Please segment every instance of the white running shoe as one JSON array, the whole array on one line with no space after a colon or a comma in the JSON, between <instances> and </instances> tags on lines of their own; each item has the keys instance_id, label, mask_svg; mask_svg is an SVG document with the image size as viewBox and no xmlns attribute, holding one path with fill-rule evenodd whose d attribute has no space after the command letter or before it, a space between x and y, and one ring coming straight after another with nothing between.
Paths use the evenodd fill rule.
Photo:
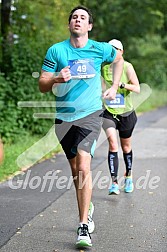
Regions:
<instances>
[{"instance_id":1,"label":"white running shoe","mask_svg":"<svg viewBox=\"0 0 167 252\"><path fill-rule=\"evenodd\" d=\"M94 229L95 229L95 225L93 219L92 218L94 211L94 206L92 202L90 202L89 210L88 215L88 229L90 234L93 233Z\"/></svg>"},{"instance_id":2,"label":"white running shoe","mask_svg":"<svg viewBox=\"0 0 167 252\"><path fill-rule=\"evenodd\" d=\"M88 229L88 225L86 224L80 224L80 225L77 232L78 234L78 236L76 244L77 248L90 247L92 246L91 239Z\"/></svg>"}]
</instances>

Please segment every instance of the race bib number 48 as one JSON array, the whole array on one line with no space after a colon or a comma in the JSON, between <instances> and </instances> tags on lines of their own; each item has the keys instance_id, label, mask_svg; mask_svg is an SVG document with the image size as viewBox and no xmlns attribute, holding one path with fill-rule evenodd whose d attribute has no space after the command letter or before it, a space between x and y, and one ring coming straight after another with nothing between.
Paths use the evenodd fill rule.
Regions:
<instances>
[{"instance_id":1,"label":"race bib number 48","mask_svg":"<svg viewBox=\"0 0 167 252\"><path fill-rule=\"evenodd\" d=\"M125 106L124 95L122 94L116 94L116 98L113 100L105 100L107 106L111 108L124 108Z\"/></svg>"},{"instance_id":2,"label":"race bib number 48","mask_svg":"<svg viewBox=\"0 0 167 252\"><path fill-rule=\"evenodd\" d=\"M71 75L73 79L78 79L93 78L95 76L94 59L81 59L79 60L69 60L68 63L70 67L70 69Z\"/></svg>"}]
</instances>

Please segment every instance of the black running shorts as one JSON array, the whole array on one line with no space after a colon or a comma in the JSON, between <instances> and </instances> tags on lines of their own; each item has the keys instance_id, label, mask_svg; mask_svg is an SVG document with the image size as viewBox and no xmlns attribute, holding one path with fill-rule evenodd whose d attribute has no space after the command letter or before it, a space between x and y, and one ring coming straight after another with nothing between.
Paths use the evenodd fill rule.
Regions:
<instances>
[{"instance_id":1,"label":"black running shorts","mask_svg":"<svg viewBox=\"0 0 167 252\"><path fill-rule=\"evenodd\" d=\"M103 124L102 126L104 130L108 129L108 128L112 127L118 130L120 138L127 138L131 137L133 130L137 121L137 117L135 111L128 112L127 114L119 115L115 115L111 113L107 110L105 110L103 114Z\"/></svg>"},{"instance_id":2,"label":"black running shorts","mask_svg":"<svg viewBox=\"0 0 167 252\"><path fill-rule=\"evenodd\" d=\"M75 157L77 153L77 149L80 149L85 151L89 153L93 156L96 144L97 141L101 130L102 122L102 110L100 110L85 117L81 119L71 122L66 122L59 119L55 119L55 131L58 138L66 155L67 159L71 159Z\"/></svg>"}]
</instances>

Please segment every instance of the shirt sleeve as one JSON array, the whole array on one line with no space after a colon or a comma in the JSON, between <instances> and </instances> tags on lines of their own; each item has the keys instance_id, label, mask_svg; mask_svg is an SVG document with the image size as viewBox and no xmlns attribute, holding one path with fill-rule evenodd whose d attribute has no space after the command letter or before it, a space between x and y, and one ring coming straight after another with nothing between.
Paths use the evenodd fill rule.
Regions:
<instances>
[{"instance_id":1,"label":"shirt sleeve","mask_svg":"<svg viewBox=\"0 0 167 252\"><path fill-rule=\"evenodd\" d=\"M54 47L50 47L47 52L43 63L42 68L44 71L51 72L56 72L57 67L56 56L56 51L52 48Z\"/></svg>"},{"instance_id":2,"label":"shirt sleeve","mask_svg":"<svg viewBox=\"0 0 167 252\"><path fill-rule=\"evenodd\" d=\"M103 61L106 62L110 63L113 62L116 56L117 51L116 50L115 48L108 43L103 43L104 48L104 52Z\"/></svg>"}]
</instances>

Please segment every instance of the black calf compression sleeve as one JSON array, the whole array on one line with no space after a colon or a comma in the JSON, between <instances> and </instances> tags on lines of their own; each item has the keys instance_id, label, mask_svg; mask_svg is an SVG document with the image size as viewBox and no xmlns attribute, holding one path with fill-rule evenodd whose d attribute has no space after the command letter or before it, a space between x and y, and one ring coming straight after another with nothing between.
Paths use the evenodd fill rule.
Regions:
<instances>
[{"instance_id":1,"label":"black calf compression sleeve","mask_svg":"<svg viewBox=\"0 0 167 252\"><path fill-rule=\"evenodd\" d=\"M109 150L108 155L108 163L111 176L114 181L112 182L117 182L118 168L118 153L116 152L110 152Z\"/></svg>"},{"instance_id":2,"label":"black calf compression sleeve","mask_svg":"<svg viewBox=\"0 0 167 252\"><path fill-rule=\"evenodd\" d=\"M132 150L128 153L123 153L124 160L126 168L126 176L131 176L132 164L133 158L133 154Z\"/></svg>"}]
</instances>

